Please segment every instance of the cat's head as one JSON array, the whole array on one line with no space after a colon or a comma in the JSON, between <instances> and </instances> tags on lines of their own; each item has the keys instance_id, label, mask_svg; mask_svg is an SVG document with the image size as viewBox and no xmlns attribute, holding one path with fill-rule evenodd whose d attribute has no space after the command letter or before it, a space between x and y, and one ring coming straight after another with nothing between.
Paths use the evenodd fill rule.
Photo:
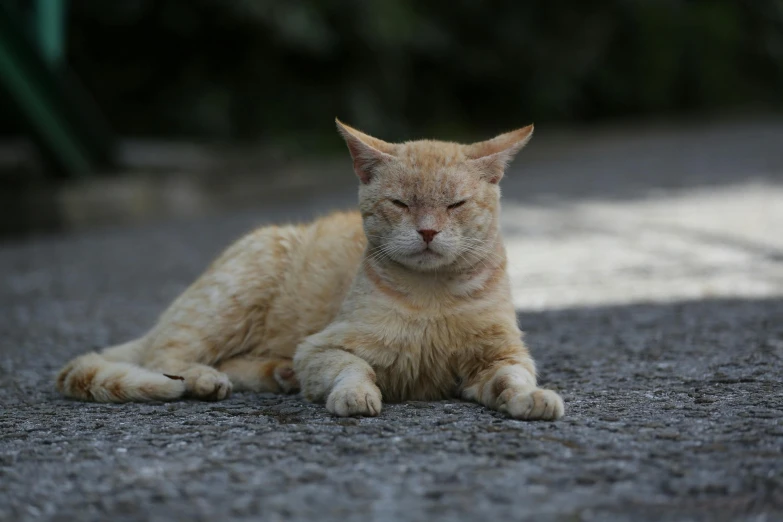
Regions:
<instances>
[{"instance_id":1,"label":"cat's head","mask_svg":"<svg viewBox=\"0 0 783 522\"><path fill-rule=\"evenodd\" d=\"M353 161L355 171L360 180L359 205L372 256L389 259L415 270L428 271L474 263L492 254L497 236L500 204L499 182L511 158L529 141L533 131L532 125L500 135L490 140L467 145L441 141L421 140L395 144L385 142L338 122L338 129L347 142Z\"/></svg>"}]
</instances>

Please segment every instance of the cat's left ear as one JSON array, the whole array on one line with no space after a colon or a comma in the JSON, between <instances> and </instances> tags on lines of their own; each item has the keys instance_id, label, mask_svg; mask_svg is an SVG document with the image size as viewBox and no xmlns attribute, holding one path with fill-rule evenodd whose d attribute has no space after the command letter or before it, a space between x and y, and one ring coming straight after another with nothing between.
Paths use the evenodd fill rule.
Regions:
<instances>
[{"instance_id":1,"label":"cat's left ear","mask_svg":"<svg viewBox=\"0 0 783 522\"><path fill-rule=\"evenodd\" d=\"M534 127L532 124L525 127L499 135L489 140L475 143L467 146L466 154L471 162L477 165L489 183L497 184L503 176L506 168L517 152L523 148L532 137Z\"/></svg>"},{"instance_id":2,"label":"cat's left ear","mask_svg":"<svg viewBox=\"0 0 783 522\"><path fill-rule=\"evenodd\" d=\"M374 175L378 165L387 161L393 160L394 145L368 135L340 122L339 119L335 119L338 130L345 140L353 160L354 168L356 174L362 183L366 184L370 182Z\"/></svg>"}]
</instances>

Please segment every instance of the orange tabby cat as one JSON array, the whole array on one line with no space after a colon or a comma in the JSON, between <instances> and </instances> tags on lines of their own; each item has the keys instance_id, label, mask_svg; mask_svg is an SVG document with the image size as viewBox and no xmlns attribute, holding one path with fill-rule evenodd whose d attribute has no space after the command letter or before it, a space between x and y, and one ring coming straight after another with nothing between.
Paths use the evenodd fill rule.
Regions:
<instances>
[{"instance_id":1,"label":"orange tabby cat","mask_svg":"<svg viewBox=\"0 0 783 522\"><path fill-rule=\"evenodd\" d=\"M336 122L348 145L359 181L359 213L335 213L307 225L259 228L232 245L170 306L153 329L139 340L75 358L57 375L57 388L67 396L85 400L114 402L177 399L184 396L215 400L225 399L234 390L294 392L300 389L307 400L325 402L327 410L338 415L379 415L383 401L430 400L457 397L478 402L520 419L557 419L563 415L563 400L553 391L537 388L534 363L521 339L512 302L504 247L499 229L500 192L498 184L510 159L531 139L533 125L470 145L424 140L392 145Z\"/></svg>"}]
</instances>

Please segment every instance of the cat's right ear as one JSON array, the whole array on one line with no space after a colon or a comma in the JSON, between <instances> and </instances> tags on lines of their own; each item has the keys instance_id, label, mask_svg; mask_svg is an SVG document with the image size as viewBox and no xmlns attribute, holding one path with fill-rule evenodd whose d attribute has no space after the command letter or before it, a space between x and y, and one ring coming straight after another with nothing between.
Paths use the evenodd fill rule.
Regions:
<instances>
[{"instance_id":1,"label":"cat's right ear","mask_svg":"<svg viewBox=\"0 0 783 522\"><path fill-rule=\"evenodd\" d=\"M366 184L370 182L378 165L382 163L393 159L394 145L370 136L340 122L339 119L335 119L338 130L346 142L353 160L354 171L362 183Z\"/></svg>"},{"instance_id":2,"label":"cat's right ear","mask_svg":"<svg viewBox=\"0 0 783 522\"><path fill-rule=\"evenodd\" d=\"M466 153L469 159L481 168L488 182L496 185L503 176L507 166L518 151L522 149L532 137L534 127L532 124L525 127L499 135L489 140L466 146Z\"/></svg>"}]
</instances>

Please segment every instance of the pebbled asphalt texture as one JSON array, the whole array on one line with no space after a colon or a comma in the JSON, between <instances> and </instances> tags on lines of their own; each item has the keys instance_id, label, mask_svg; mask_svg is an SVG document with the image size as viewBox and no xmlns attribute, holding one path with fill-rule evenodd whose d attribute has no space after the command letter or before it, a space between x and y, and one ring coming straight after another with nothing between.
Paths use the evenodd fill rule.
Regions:
<instances>
[{"instance_id":1,"label":"pebbled asphalt texture","mask_svg":"<svg viewBox=\"0 0 783 522\"><path fill-rule=\"evenodd\" d=\"M783 520L783 175L783 125L767 124L663 130L591 137L586 143L552 140L515 165L504 186L506 230L521 324L538 364L542 384L560 390L566 402L566 417L556 423L526 423L459 401L386 405L380 418L338 419L296 397L236 393L227 401L113 405L80 403L62 399L53 388L53 374L72 356L137 336L150 327L163 308L236 236L258 224L309 217L330 208L349 206L356 195L350 184L282 203L269 199L255 209L142 226L116 228L0 243L0 520L94 521L245 520L384 521L467 520L693 520Z\"/></svg>"}]
</instances>

